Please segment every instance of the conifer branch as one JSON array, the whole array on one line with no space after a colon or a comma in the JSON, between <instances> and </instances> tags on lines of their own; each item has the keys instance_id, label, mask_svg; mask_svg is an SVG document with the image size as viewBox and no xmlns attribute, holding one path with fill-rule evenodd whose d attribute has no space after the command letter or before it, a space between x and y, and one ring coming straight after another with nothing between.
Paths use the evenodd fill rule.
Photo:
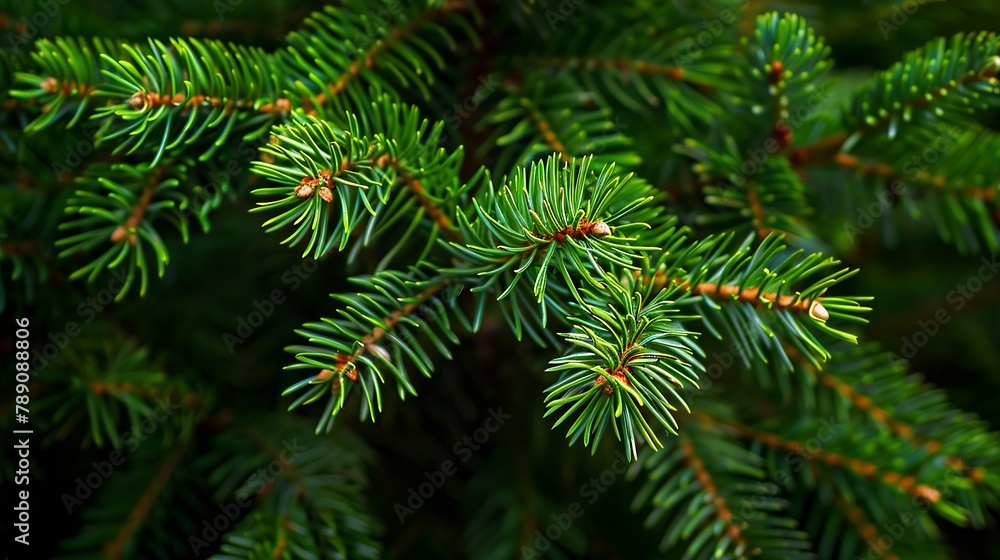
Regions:
<instances>
[{"instance_id":1,"label":"conifer branch","mask_svg":"<svg viewBox=\"0 0 1000 560\"><path fill-rule=\"evenodd\" d=\"M356 363L359 357L366 352L381 354L386 352L377 345L381 338L391 331L400 320L411 315L421 308L429 299L439 292L447 285L447 281L440 281L431 285L414 296L410 302L390 315L381 319L377 324L382 325L376 327L370 332L361 338L361 346L351 354L338 354L334 360L338 365L338 369L334 370L324 369L315 378L315 382L322 382L329 381L333 376L346 377L352 381L357 381ZM331 390L336 394L340 391L339 383L335 381Z\"/></svg>"},{"instance_id":2,"label":"conifer branch","mask_svg":"<svg viewBox=\"0 0 1000 560\"><path fill-rule=\"evenodd\" d=\"M533 121L534 121L542 136L555 153L557 153L563 162L569 162L570 156L566 147L560 140L553 131L549 123L535 107L528 107L527 111Z\"/></svg>"},{"instance_id":3,"label":"conifer branch","mask_svg":"<svg viewBox=\"0 0 1000 560\"><path fill-rule=\"evenodd\" d=\"M419 204L423 207L433 222L449 241L460 243L464 240L461 232L456 228L441 206L430 197L427 190L416 176L408 170L398 158L388 158L388 165L392 167ZM385 165L378 162L374 162L378 165L385 167Z\"/></svg>"},{"instance_id":4,"label":"conifer branch","mask_svg":"<svg viewBox=\"0 0 1000 560\"><path fill-rule=\"evenodd\" d=\"M145 490L139 497L115 537L104 545L104 552L109 560L117 560L121 558L129 542L135 535L147 517L164 488L173 475L182 458L186 455L189 442L185 439L176 445Z\"/></svg>"},{"instance_id":5,"label":"conifer branch","mask_svg":"<svg viewBox=\"0 0 1000 560\"><path fill-rule=\"evenodd\" d=\"M328 97L335 97L341 94L353 80L357 79L362 69L373 69L376 59L384 54L412 35L419 29L443 14L452 11L462 10L466 7L464 2L459 0L449 0L440 8L424 12L401 27L393 28L386 39L378 42L363 53L361 57L351 62L346 71L333 83L326 84L326 91L319 92L313 99L316 104L323 105L328 103Z\"/></svg>"},{"instance_id":6,"label":"conifer branch","mask_svg":"<svg viewBox=\"0 0 1000 560\"><path fill-rule=\"evenodd\" d=\"M835 493L833 500L838 509L842 511L845 519L854 526L862 543L875 542L881 535L881 530L873 523L859 506L849 502L841 495ZM900 560L900 557L890 550L884 550L879 557L883 560Z\"/></svg>"},{"instance_id":7,"label":"conifer branch","mask_svg":"<svg viewBox=\"0 0 1000 560\"><path fill-rule=\"evenodd\" d=\"M753 218L753 223L759 236L763 238L775 231L764 226L766 216L754 186L754 181L748 181L743 187L746 189L747 197Z\"/></svg>"},{"instance_id":8,"label":"conifer branch","mask_svg":"<svg viewBox=\"0 0 1000 560\"><path fill-rule=\"evenodd\" d=\"M933 175L928 170L920 170L913 173L907 173L886 163L863 161L863 158L841 152L833 156L832 163L842 168L854 171L863 176L872 177L883 180L888 184L897 181L921 184L935 189L939 192L955 196L960 196L987 201L996 201L1000 194L1000 184L978 186L973 185L950 188L953 180L941 174Z\"/></svg>"},{"instance_id":9,"label":"conifer branch","mask_svg":"<svg viewBox=\"0 0 1000 560\"><path fill-rule=\"evenodd\" d=\"M560 57L537 57L530 60L541 66L561 69L570 68L610 70L615 70L623 74L631 73L647 74L665 77L673 81L691 80L684 68L679 66L659 64L642 60L614 59L595 56L564 56ZM702 84L706 91L711 91L711 86L706 84Z\"/></svg>"},{"instance_id":10,"label":"conifer branch","mask_svg":"<svg viewBox=\"0 0 1000 560\"><path fill-rule=\"evenodd\" d=\"M933 453L941 448L940 442L932 440L926 442L916 435L913 427L907 423L895 419L883 408L864 395L857 392L853 387L827 372L819 369L792 347L786 346L785 351L793 361L823 385L835 391L847 399L859 410L864 412L875 421L886 426L893 433L907 440L918 447L926 447L928 452Z\"/></svg>"},{"instance_id":11,"label":"conifer branch","mask_svg":"<svg viewBox=\"0 0 1000 560\"><path fill-rule=\"evenodd\" d=\"M829 320L829 314L822 304L820 297L810 299L792 295L780 295L776 293L761 293L761 287L743 287L732 285L724 285L708 282L702 282L693 286L683 278L674 278L667 280L661 269L654 273L653 278L654 285L664 289L668 281L694 296L704 295L721 302L728 302L737 301L751 304L760 309L784 310L794 313L808 313L813 318L824 321Z\"/></svg>"},{"instance_id":12,"label":"conifer branch","mask_svg":"<svg viewBox=\"0 0 1000 560\"><path fill-rule=\"evenodd\" d=\"M959 116L972 114L974 108L984 108L1000 102L1000 83L996 78L1000 65L1000 39L994 33L956 34L947 42L942 38L930 42L923 48L908 53L901 62L871 78L853 99L852 110L845 123L846 129L831 134L813 143L795 150L791 160L797 165L826 165L842 151L848 141L855 142L859 137L886 130L890 139L896 137L899 127L912 123L954 120ZM949 62L942 65L942 56L949 56Z\"/></svg>"},{"instance_id":13,"label":"conifer branch","mask_svg":"<svg viewBox=\"0 0 1000 560\"><path fill-rule=\"evenodd\" d=\"M114 243L120 243L128 239L129 244L135 246L137 237L133 232L138 226L142 219L144 214L152 199L153 194L155 191L155 186L147 186L143 190L141 195L138 200L133 206L130 215L124 224L115 229L110 236L110 240ZM157 183L155 175L151 180L154 185Z\"/></svg>"},{"instance_id":14,"label":"conifer branch","mask_svg":"<svg viewBox=\"0 0 1000 560\"><path fill-rule=\"evenodd\" d=\"M889 432L898 436L911 445L923 449L930 455L934 456L944 449L955 449L954 445L943 439L947 434L937 437L930 435L921 435L913 423L897 418L891 410L906 403L904 399L897 403L881 403L876 399L865 394L829 371L818 368L794 348L786 345L785 351L798 367L812 377L822 386L834 391L850 403L855 409L863 412L875 422L884 426ZM969 467L963 459L953 452L943 455L946 465L974 483L982 483L984 479L984 470L980 467ZM855 369L853 376L861 377L865 375L864 364L850 361L849 356L845 355L839 367ZM908 396L902 385L893 394Z\"/></svg>"},{"instance_id":15,"label":"conifer branch","mask_svg":"<svg viewBox=\"0 0 1000 560\"><path fill-rule=\"evenodd\" d=\"M873 463L820 449L808 450L803 443L783 438L775 434L755 429L731 420L719 419L697 411L691 411L692 418L701 423L708 425L718 424L732 429L742 437L753 440L773 449L793 452L807 460L825 464L832 468L849 470L862 477L889 485L906 494L934 503L941 499L941 493L929 486L918 483L914 476L882 469Z\"/></svg>"},{"instance_id":16,"label":"conifer branch","mask_svg":"<svg viewBox=\"0 0 1000 560\"><path fill-rule=\"evenodd\" d=\"M729 505L720 493L704 463L687 437L681 439L680 447L683 452L684 460L695 472L695 478L700 484L715 507L714 514L716 518L727 525L726 535L735 543L734 558L744 558L758 554L760 551L751 549L743 534L741 527L735 522L733 513Z\"/></svg>"}]
</instances>

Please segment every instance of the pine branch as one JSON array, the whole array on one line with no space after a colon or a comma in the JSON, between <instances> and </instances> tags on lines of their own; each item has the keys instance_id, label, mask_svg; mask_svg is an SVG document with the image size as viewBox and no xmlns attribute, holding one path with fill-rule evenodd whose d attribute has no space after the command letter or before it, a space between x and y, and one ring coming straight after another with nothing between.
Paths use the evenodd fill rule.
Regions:
<instances>
[{"instance_id":1,"label":"pine branch","mask_svg":"<svg viewBox=\"0 0 1000 560\"><path fill-rule=\"evenodd\" d=\"M74 341L74 347L64 349L48 368L37 374L47 393L39 402L39 408L52 422L51 439L64 439L86 427L84 442L92 441L98 448L109 444L116 449L134 446L137 442L133 431L138 429L142 421L159 409L170 412L171 420L160 433L167 443L176 437L186 438L193 420L203 412L212 400L205 387L191 382L182 375L170 375L149 350L96 323ZM174 414L172 409L181 407L182 411Z\"/></svg>"},{"instance_id":2,"label":"pine branch","mask_svg":"<svg viewBox=\"0 0 1000 560\"><path fill-rule=\"evenodd\" d=\"M663 446L642 412L641 407L671 433L676 434L677 424L671 412L676 409L671 400L688 409L679 392L689 385L697 386L697 372L705 369L694 357L700 350L690 341L694 334L678 326L677 308L667 299L673 292L661 289L654 295L630 285L622 286L609 278L601 298L591 294L578 315L569 317L574 331L562 333L570 349L561 357L552 360L547 372L560 372L560 378L546 390L547 417L563 410L553 427L557 427L576 413L576 418L567 430L571 445L582 436L584 445L599 441L608 425L614 426L616 437L625 444L626 457L633 460L637 457L637 439L641 437L653 450Z\"/></svg>"},{"instance_id":3,"label":"pine branch","mask_svg":"<svg viewBox=\"0 0 1000 560\"><path fill-rule=\"evenodd\" d=\"M934 503L938 502L941 498L940 492L925 484L919 483L914 476L883 469L871 462L822 449L810 450L801 442L783 438L773 433L755 429L731 420L721 420L704 414L694 410L690 415L698 422L709 425L719 424L732 429L742 437L758 442L773 449L793 452L809 461L821 463L835 469L846 469L861 477L882 483L895 488L900 492Z\"/></svg>"},{"instance_id":4,"label":"pine branch","mask_svg":"<svg viewBox=\"0 0 1000 560\"><path fill-rule=\"evenodd\" d=\"M369 86L377 86L393 93L395 81L400 87L417 87L426 99L430 94L424 81L433 79L431 69L443 67L443 60L417 32L430 29L442 38L448 47L455 48L455 39L437 22L441 20L458 21L457 14L467 10L468 6L464 0L433 0L411 3L402 8L385 1L388 10L397 17L400 24L387 27L380 26L371 46L356 43L351 31L368 28L368 5L357 0L345 0L344 6L327 6L323 12L315 12L305 20L306 29L288 34L289 47L276 53L281 65L288 70L291 82L303 98L307 113L320 117L327 116L324 107L344 95L355 96ZM377 63L381 72L373 72Z\"/></svg>"},{"instance_id":5,"label":"pine branch","mask_svg":"<svg viewBox=\"0 0 1000 560\"><path fill-rule=\"evenodd\" d=\"M890 232L901 227L894 223L905 217L929 219L943 239L956 245L962 253L977 251L984 245L988 251L1000 250L1000 216L997 209L997 194L1000 190L1000 174L987 162L1000 151L1000 138L986 130L952 128L927 144L920 138L900 138L886 146L883 140L861 140L852 148L853 154L840 152L831 161L848 176L847 186L834 185L838 197L845 199L842 208L849 209L847 214L833 213L831 222L843 222L843 229L852 239L861 231L856 224L860 219L854 208L870 208L868 220L877 221ZM861 176L861 181L849 180Z\"/></svg>"},{"instance_id":6,"label":"pine branch","mask_svg":"<svg viewBox=\"0 0 1000 560\"><path fill-rule=\"evenodd\" d=\"M989 474L1000 461L1000 454L996 450L1000 440L975 416L955 409L948 402L943 392L928 385L873 344L854 349L834 347L837 358L824 369L818 369L796 352L788 351L795 365L792 382L796 388L784 388L784 393L802 404L803 412L818 418L835 417L848 422L860 411L867 423L876 427L871 437L882 440L881 435L888 432L909 446L922 451L930 461L944 466L967 481L967 486L953 488L953 500L962 506L974 526L983 526L987 521L986 504L994 502L1000 495L1000 480ZM818 385L808 382L808 378L817 379Z\"/></svg>"},{"instance_id":7,"label":"pine branch","mask_svg":"<svg viewBox=\"0 0 1000 560\"><path fill-rule=\"evenodd\" d=\"M930 42L922 48L906 54L901 62L871 78L853 99L850 114L846 115L844 129L796 151L795 160L799 163L822 164L841 151L849 151L849 147L862 136L886 130L888 140L895 138L903 128L916 131L924 122L933 137L940 124L966 124L966 116L974 114L975 109L984 109L997 103L998 83L996 75L1000 65L1000 39L995 34L983 32L976 34L956 34L947 42L943 37Z\"/></svg>"},{"instance_id":8,"label":"pine branch","mask_svg":"<svg viewBox=\"0 0 1000 560\"><path fill-rule=\"evenodd\" d=\"M181 235L182 240L187 243L189 234L184 211L190 202L178 189L180 181L173 177L165 177L168 166L152 169L144 169L125 164L93 165L77 183L83 188L75 192L64 212L79 216L59 224L59 230L81 230L56 241L56 247L65 247L58 256L64 258L111 243L99 256L70 275L70 280L86 276L92 284L105 269L115 269L124 265L124 281L115 296L115 301L121 301L127 294L138 275L140 282L140 295L145 295L149 279L150 265L147 254L152 251L155 260L157 276L162 278L169 256L165 242L154 225L158 221L168 221ZM182 162L176 162L170 172L175 175L183 175L186 168Z\"/></svg>"},{"instance_id":9,"label":"pine branch","mask_svg":"<svg viewBox=\"0 0 1000 560\"><path fill-rule=\"evenodd\" d=\"M297 558L303 556L319 558L379 558L380 548L373 539L381 530L366 510L363 493L367 485L365 465L370 459L370 453L363 442L351 438L302 435L302 425L270 417L265 420L242 418L235 424L236 429L221 433L213 440L214 446L202 461L210 472L208 479L218 484L215 497L220 500L241 502L255 495L253 510L227 533L215 559ZM263 467L270 475L267 486L263 488L259 472ZM270 472L272 463L280 463L280 472Z\"/></svg>"},{"instance_id":10,"label":"pine branch","mask_svg":"<svg viewBox=\"0 0 1000 560\"><path fill-rule=\"evenodd\" d=\"M807 552L810 546L804 533L796 529L795 522L781 515L787 504L784 500L761 494L759 489L765 476L763 461L724 436L723 432L695 424L685 426L680 440L674 447L654 453L644 452L641 464L648 480L636 494L632 504L633 511L648 505L650 511L644 524L647 529L667 523L660 546L661 551L683 551L686 558L770 558L803 559L813 557ZM737 514L736 505L748 503L752 498L755 514L750 518Z\"/></svg>"},{"instance_id":11,"label":"pine branch","mask_svg":"<svg viewBox=\"0 0 1000 560\"><path fill-rule=\"evenodd\" d=\"M305 241L303 257L311 251L317 259L334 249L344 251L357 229L364 227L357 246L366 246L401 220L409 220L403 231L412 232L426 217L430 218L431 240L437 231L454 241L459 235L449 217L461 194L456 177L462 160L462 151L447 152L437 146L442 130L441 122L432 126L411 107L401 107L386 96L379 95L356 116L348 112L343 124L307 118L300 123L275 127L270 142L261 148L262 154L272 159L252 162L252 172L285 186L254 189L251 194L260 196L275 195L280 198L260 203L253 211L282 211L263 224L267 231L275 231L290 225L295 226L294 232L282 242L294 245ZM385 261L400 250L409 237L403 235L387 253Z\"/></svg>"},{"instance_id":12,"label":"pine branch","mask_svg":"<svg viewBox=\"0 0 1000 560\"><path fill-rule=\"evenodd\" d=\"M144 492L140 495L115 538L104 545L103 550L109 560L117 560L123 556L130 540L134 538L140 527L145 521L165 486L170 479L181 460L186 455L188 442L183 439L168 456Z\"/></svg>"},{"instance_id":13,"label":"pine branch","mask_svg":"<svg viewBox=\"0 0 1000 560\"><path fill-rule=\"evenodd\" d=\"M686 140L683 145L675 147L677 151L695 160L693 168L701 184L707 185L703 190L706 204L718 209L718 213L703 213L696 219L702 224L729 226L748 224L761 238L777 232L790 241L798 236L815 237L805 225L805 218L813 214L806 187L795 173L785 158L768 157L759 164L748 157L743 156L734 139L727 137L721 150L716 150L693 139Z\"/></svg>"},{"instance_id":14,"label":"pine branch","mask_svg":"<svg viewBox=\"0 0 1000 560\"><path fill-rule=\"evenodd\" d=\"M42 114L24 128L27 133L37 133L65 117L70 116L67 129L77 125L95 102L100 88L107 79L102 73L111 68L110 60L100 55L116 56L124 52L110 41L96 38L92 42L79 38L57 38L53 40L43 38L35 42L31 58L35 65L34 72L23 71L15 73L15 79L24 89L11 90L10 95L24 103L33 103L42 109Z\"/></svg>"},{"instance_id":15,"label":"pine branch","mask_svg":"<svg viewBox=\"0 0 1000 560\"><path fill-rule=\"evenodd\" d=\"M422 334L446 359L452 357L446 343L458 344L449 319L457 295L454 291L442 293L449 281L443 278L429 278L416 269L408 273L384 271L372 276L356 277L350 281L368 289L366 293L333 295L334 299L343 304L339 319L324 319L322 323L308 323L296 333L308 339L310 345L289 346L286 350L295 353L298 362L285 369L320 369L319 373L303 379L286 389L283 395L304 391L290 406L290 410L315 401L328 394L328 403L316 431L331 429L335 417L345 405L347 396L354 385L359 385L364 397L361 415L370 417L374 421L375 410L382 411L381 387L388 373L394 377L401 400L406 394L417 395L405 363L410 362L424 376L430 377L435 365L418 343L417 336Z\"/></svg>"},{"instance_id":16,"label":"pine branch","mask_svg":"<svg viewBox=\"0 0 1000 560\"><path fill-rule=\"evenodd\" d=\"M577 285L601 287L604 271L599 261L615 266L634 269L633 261L654 248L638 245L636 232L650 226L635 220L644 218L644 205L653 200L651 187L630 175L618 176L613 165L606 166L597 173L591 171L589 157L562 165L554 154L544 162L534 164L528 169L517 169L498 191L489 182L486 191L472 201L473 211L458 210L457 222L465 244L451 243L448 247L462 264L445 270L445 274L468 281L474 294L495 289L513 330L520 340L525 324L520 313L511 313L521 286L530 283L533 298L541 309L531 314L532 322L545 327L550 307L563 317L568 294L579 301ZM558 271L563 283L550 287L549 269Z\"/></svg>"},{"instance_id":17,"label":"pine branch","mask_svg":"<svg viewBox=\"0 0 1000 560\"><path fill-rule=\"evenodd\" d=\"M847 501L842 496L834 496L834 504L843 512L844 516L851 524L855 526L861 541L866 542L872 541L876 542L881 535L881 531L866 515L860 507ZM884 560L900 560L900 557L890 550L886 550L880 557Z\"/></svg>"},{"instance_id":18,"label":"pine branch","mask_svg":"<svg viewBox=\"0 0 1000 560\"><path fill-rule=\"evenodd\" d=\"M643 281L659 289L681 288L689 293L677 302L689 306L700 316L706 330L718 338L726 338L740 347L739 357L748 368L755 359L770 364L777 356L776 368L791 369L792 365L782 349L781 341L789 342L818 365L832 356L813 331L818 331L836 340L857 341L854 335L829 325L828 321L866 322L858 315L871 309L860 304L871 298L829 296L824 292L855 273L846 269L828 273L816 280L814 276L836 266L840 262L817 253L802 258L802 249L789 254L777 236L769 236L754 249L751 235L732 250L733 235L710 237L693 244L687 242L688 230L677 229L663 244L664 251L646 264L641 273Z\"/></svg>"},{"instance_id":19,"label":"pine branch","mask_svg":"<svg viewBox=\"0 0 1000 560\"><path fill-rule=\"evenodd\" d=\"M477 128L488 126L495 130L481 145L479 152L492 154L499 150L496 169L509 169L517 165L528 165L539 158L555 152L566 163L570 158L593 155L595 164L613 164L629 169L639 164L641 159L634 151L631 140L621 132L627 125L614 116L610 108L600 105L597 96L580 90L569 80L552 78L538 71L518 80L524 83L505 87L505 97L478 123Z\"/></svg>"}]
</instances>

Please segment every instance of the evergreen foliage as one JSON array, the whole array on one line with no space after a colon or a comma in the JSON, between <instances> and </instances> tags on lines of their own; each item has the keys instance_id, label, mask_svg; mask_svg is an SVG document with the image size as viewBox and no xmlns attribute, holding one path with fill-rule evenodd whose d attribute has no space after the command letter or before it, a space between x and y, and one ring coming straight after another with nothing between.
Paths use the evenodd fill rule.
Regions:
<instances>
[{"instance_id":1,"label":"evergreen foliage","mask_svg":"<svg viewBox=\"0 0 1000 560\"><path fill-rule=\"evenodd\" d=\"M772 2L382 0L283 3L305 8L273 42L245 31L224 1L219 34L100 25L81 34L61 20L0 52L0 313L32 317L33 345L57 344L33 364L32 419L47 445L96 457L122 452L127 460L88 500L62 498L74 520L56 533L60 553L73 558L370 558L463 555L472 558L759 558L950 558L954 526L995 531L1000 499L1000 436L878 343L882 300L904 306L921 295L884 286L897 283L865 250L920 247L921 264L937 262L922 247L948 248L941 261L989 267L1000 250L1000 142L991 127L1000 98L1000 37L988 31L935 38L865 79L833 69L835 42L808 17L768 10ZM430 480L438 494L419 502L459 503L464 518L442 536L420 526L437 524L406 492ZM463 474L443 489L430 474L408 489L390 471L397 461L438 467L449 452ZM514 412L476 456L467 436L495 402ZM230 503L239 512L215 538L206 538L202 523ZM943 264L916 282L966 282ZM906 532L885 550L872 543L898 521ZM996 319L977 332L985 346L997 339ZM596 491L608 471L630 481ZM571 519L555 538L545 531L552 519ZM0 473L11 480L15 465L5 453ZM40 465L51 482L60 476L54 466Z\"/></svg>"}]
</instances>

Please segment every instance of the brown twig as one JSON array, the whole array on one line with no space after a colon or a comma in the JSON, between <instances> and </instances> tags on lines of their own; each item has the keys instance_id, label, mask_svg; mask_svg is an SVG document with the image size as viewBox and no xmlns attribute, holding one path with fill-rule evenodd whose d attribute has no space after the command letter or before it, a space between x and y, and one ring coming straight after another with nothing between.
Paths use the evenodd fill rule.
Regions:
<instances>
[{"instance_id":1,"label":"brown twig","mask_svg":"<svg viewBox=\"0 0 1000 560\"><path fill-rule=\"evenodd\" d=\"M741 436L761 443L771 448L791 451L810 461L815 460L836 468L846 468L863 477L873 480L880 480L888 485L893 486L907 494L937 503L941 496L939 491L927 485L919 484L913 476L891 471L883 471L876 465L867 461L817 449L808 449L800 442L785 439L774 434L751 428L733 421L716 419L701 412L693 411L690 416L697 421L707 425L723 425L733 430Z\"/></svg>"},{"instance_id":2,"label":"brown twig","mask_svg":"<svg viewBox=\"0 0 1000 560\"><path fill-rule=\"evenodd\" d=\"M692 286L688 281L678 278L668 279L663 272L658 270L653 275L651 281L662 290L669 281L694 295L704 295L720 301L738 301L751 304L758 308L766 307L770 309L785 310L794 313L807 313L817 319L825 321L829 319L829 314L821 302L821 298L802 298L797 295L784 295L780 296L775 293L761 293L761 287L747 287L742 289L738 286L704 282Z\"/></svg>"},{"instance_id":3,"label":"brown twig","mask_svg":"<svg viewBox=\"0 0 1000 560\"><path fill-rule=\"evenodd\" d=\"M185 454L187 447L187 440L178 444L173 451L166 459L164 463L132 509L114 539L105 544L103 548L106 556L109 560L117 560L121 557L129 541L133 537L152 508L157 498L172 475L178 464Z\"/></svg>"}]
</instances>

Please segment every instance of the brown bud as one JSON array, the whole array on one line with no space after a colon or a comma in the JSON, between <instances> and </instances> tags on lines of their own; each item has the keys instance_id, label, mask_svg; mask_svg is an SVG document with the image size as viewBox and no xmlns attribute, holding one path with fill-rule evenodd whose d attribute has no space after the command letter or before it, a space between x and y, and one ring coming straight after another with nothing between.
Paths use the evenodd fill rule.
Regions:
<instances>
[{"instance_id":1,"label":"brown bud","mask_svg":"<svg viewBox=\"0 0 1000 560\"><path fill-rule=\"evenodd\" d=\"M822 321L827 321L829 318L829 312L825 308L819 301L820 300L815 300L810 307L810 315L814 318L818 319Z\"/></svg>"},{"instance_id":2,"label":"brown bud","mask_svg":"<svg viewBox=\"0 0 1000 560\"><path fill-rule=\"evenodd\" d=\"M302 198L308 198L314 194L314 188L312 184L303 182L294 189L294 193L297 197Z\"/></svg>"},{"instance_id":3,"label":"brown bud","mask_svg":"<svg viewBox=\"0 0 1000 560\"><path fill-rule=\"evenodd\" d=\"M333 193L328 187L324 186L319 189L319 195L321 199L330 204L333 200Z\"/></svg>"},{"instance_id":4,"label":"brown bud","mask_svg":"<svg viewBox=\"0 0 1000 560\"><path fill-rule=\"evenodd\" d=\"M47 92L51 93L55 93L59 88L59 82L55 78L50 76L46 78L41 82L40 87Z\"/></svg>"},{"instance_id":5,"label":"brown bud","mask_svg":"<svg viewBox=\"0 0 1000 560\"><path fill-rule=\"evenodd\" d=\"M775 84L779 83L783 78L783 71L784 73L783 63L780 61L774 61L771 65L771 69L768 73L769 80Z\"/></svg>"},{"instance_id":6,"label":"brown bud","mask_svg":"<svg viewBox=\"0 0 1000 560\"><path fill-rule=\"evenodd\" d=\"M130 97L128 103L131 108L136 109L144 109L148 105L149 101L147 94L141 91L135 91Z\"/></svg>"},{"instance_id":7,"label":"brown bud","mask_svg":"<svg viewBox=\"0 0 1000 560\"><path fill-rule=\"evenodd\" d=\"M590 231L592 235L601 236L605 236L610 235L611 231L608 225L602 221L599 221L592 224Z\"/></svg>"},{"instance_id":8,"label":"brown bud","mask_svg":"<svg viewBox=\"0 0 1000 560\"><path fill-rule=\"evenodd\" d=\"M123 226L119 226L111 233L110 240L114 243L119 243L125 240L127 233L127 229Z\"/></svg>"}]
</instances>

